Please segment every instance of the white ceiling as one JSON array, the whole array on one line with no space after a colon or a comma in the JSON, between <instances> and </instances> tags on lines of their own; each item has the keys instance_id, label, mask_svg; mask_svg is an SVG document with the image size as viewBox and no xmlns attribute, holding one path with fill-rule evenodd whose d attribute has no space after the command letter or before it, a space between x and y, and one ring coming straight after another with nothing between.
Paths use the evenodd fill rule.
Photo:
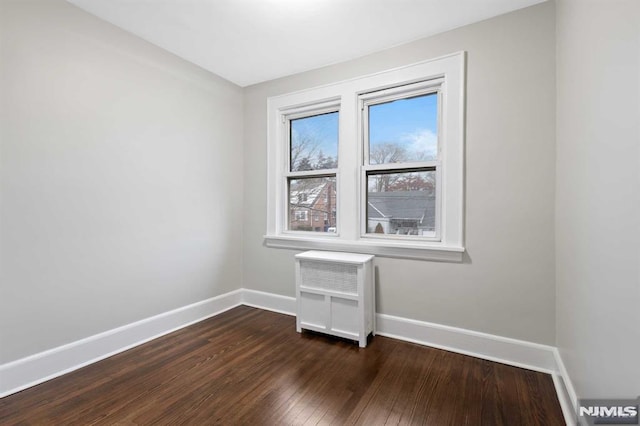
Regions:
<instances>
[{"instance_id":1,"label":"white ceiling","mask_svg":"<svg viewBox=\"0 0 640 426\"><path fill-rule=\"evenodd\" d=\"M546 0L67 0L79 7L150 42L241 86L249 85L351 59L538 3Z\"/></svg>"}]
</instances>

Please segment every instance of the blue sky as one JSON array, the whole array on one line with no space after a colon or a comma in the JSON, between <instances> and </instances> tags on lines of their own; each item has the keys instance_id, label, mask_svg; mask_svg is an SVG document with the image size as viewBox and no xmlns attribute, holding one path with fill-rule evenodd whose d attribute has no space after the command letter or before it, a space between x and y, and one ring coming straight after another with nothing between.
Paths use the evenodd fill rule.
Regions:
<instances>
[{"instance_id":1,"label":"blue sky","mask_svg":"<svg viewBox=\"0 0 640 426\"><path fill-rule=\"evenodd\" d=\"M437 95L431 95L423 96L374 105L369 109L370 123L370 143L391 142L400 140L404 134L414 132L425 129L437 134Z\"/></svg>"},{"instance_id":2,"label":"blue sky","mask_svg":"<svg viewBox=\"0 0 640 426\"><path fill-rule=\"evenodd\" d=\"M435 158L437 154L437 94L431 94L374 105L369 108L369 136L370 146L373 150L376 144L387 143L397 143L404 147L408 155L408 160L429 159ZM311 153L312 161L317 156L319 149L327 157L337 158L338 136L338 126L339 114L336 112L291 120L292 142L293 147L305 136L310 138L316 142L316 152Z\"/></svg>"},{"instance_id":3,"label":"blue sky","mask_svg":"<svg viewBox=\"0 0 640 426\"><path fill-rule=\"evenodd\" d=\"M293 120L291 121L292 139L292 144L295 144L301 137L308 136L318 143L318 149L322 151L325 157L330 157L337 158L338 136L338 112L333 113L324 114ZM317 151L314 156L317 155Z\"/></svg>"}]
</instances>

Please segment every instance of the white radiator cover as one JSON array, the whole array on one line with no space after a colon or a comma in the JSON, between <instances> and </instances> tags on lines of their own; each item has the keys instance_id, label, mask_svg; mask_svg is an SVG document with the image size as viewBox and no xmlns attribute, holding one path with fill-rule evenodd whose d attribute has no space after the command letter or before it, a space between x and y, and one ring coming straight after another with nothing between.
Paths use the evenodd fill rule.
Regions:
<instances>
[{"instance_id":1,"label":"white radiator cover","mask_svg":"<svg viewBox=\"0 0 640 426\"><path fill-rule=\"evenodd\" d=\"M337 252L309 251L295 256L296 268L296 291L297 309L296 326L298 333L305 329L320 332L358 341L360 347L366 347L368 335L375 332L375 301L374 290L373 255Z\"/></svg>"}]
</instances>

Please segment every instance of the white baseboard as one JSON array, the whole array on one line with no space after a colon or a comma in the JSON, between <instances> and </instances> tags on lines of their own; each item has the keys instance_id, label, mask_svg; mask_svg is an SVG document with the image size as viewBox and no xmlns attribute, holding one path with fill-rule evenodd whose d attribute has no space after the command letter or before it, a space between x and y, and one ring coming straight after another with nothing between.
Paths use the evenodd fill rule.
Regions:
<instances>
[{"instance_id":1,"label":"white baseboard","mask_svg":"<svg viewBox=\"0 0 640 426\"><path fill-rule=\"evenodd\" d=\"M554 376L554 383L556 386L556 390L566 421L568 425L576 425L576 418L578 399L575 389L565 366L558 348L554 348L554 354L558 372L556 376Z\"/></svg>"},{"instance_id":2,"label":"white baseboard","mask_svg":"<svg viewBox=\"0 0 640 426\"><path fill-rule=\"evenodd\" d=\"M242 290L240 289L170 311L110 330L61 346L14 361L0 365L0 398L62 375L111 356L179 329L226 311L241 304L242 300Z\"/></svg>"},{"instance_id":3,"label":"white baseboard","mask_svg":"<svg viewBox=\"0 0 640 426\"><path fill-rule=\"evenodd\" d=\"M376 314L376 334L459 353L532 370L551 374L557 371L553 351L554 347L535 343L448 326L382 314Z\"/></svg>"},{"instance_id":4,"label":"white baseboard","mask_svg":"<svg viewBox=\"0 0 640 426\"><path fill-rule=\"evenodd\" d=\"M272 311L288 315L296 316L296 299L293 297L285 296L249 289L243 289L242 298L242 304L249 306Z\"/></svg>"},{"instance_id":5,"label":"white baseboard","mask_svg":"<svg viewBox=\"0 0 640 426\"><path fill-rule=\"evenodd\" d=\"M158 315L5 364L0 365L0 398L75 370L220 313L242 304L289 315L296 315L296 301L294 297L285 296L248 289L240 289ZM575 417L573 409L577 400L573 386L558 351L555 347L448 326L383 314L376 314L376 334L388 337L446 350L519 367L551 374L567 424L573 424Z\"/></svg>"}]
</instances>

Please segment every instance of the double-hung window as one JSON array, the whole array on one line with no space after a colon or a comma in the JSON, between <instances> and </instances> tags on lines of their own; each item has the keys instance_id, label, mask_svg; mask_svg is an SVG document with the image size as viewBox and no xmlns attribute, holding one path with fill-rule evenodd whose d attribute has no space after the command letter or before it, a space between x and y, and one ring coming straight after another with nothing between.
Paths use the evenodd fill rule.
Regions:
<instances>
[{"instance_id":1,"label":"double-hung window","mask_svg":"<svg viewBox=\"0 0 640 426\"><path fill-rule=\"evenodd\" d=\"M328 214L336 209L338 150L338 131L339 113L333 105L322 109L304 110L300 112L291 112L283 117L287 132L287 166L286 179L288 206L288 216L285 229L289 232L310 232L323 233L335 231L336 227L335 219ZM319 220L322 213L323 220Z\"/></svg>"},{"instance_id":2,"label":"double-hung window","mask_svg":"<svg viewBox=\"0 0 640 426\"><path fill-rule=\"evenodd\" d=\"M465 53L461 52L441 58L325 86L269 98L268 109L267 244L272 247L353 251L385 256L454 261L461 261L463 252L464 148L464 85Z\"/></svg>"},{"instance_id":3,"label":"double-hung window","mask_svg":"<svg viewBox=\"0 0 640 426\"><path fill-rule=\"evenodd\" d=\"M438 148L439 98L441 79L431 80L372 92L360 96L362 119L364 152L362 170L362 187L366 189L366 196L362 197L362 234L371 237L436 241L440 240L440 177L441 162Z\"/></svg>"}]
</instances>

